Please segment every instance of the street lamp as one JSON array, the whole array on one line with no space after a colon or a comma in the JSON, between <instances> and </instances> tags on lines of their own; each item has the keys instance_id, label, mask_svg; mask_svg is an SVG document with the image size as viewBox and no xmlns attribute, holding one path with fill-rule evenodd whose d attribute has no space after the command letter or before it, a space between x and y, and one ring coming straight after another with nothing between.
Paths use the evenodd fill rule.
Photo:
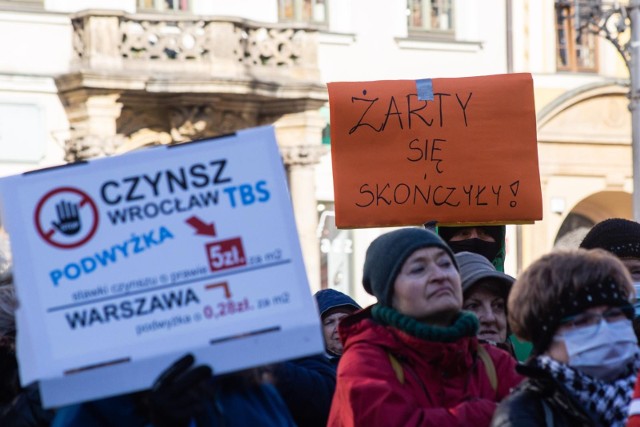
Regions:
<instances>
[{"instance_id":1,"label":"street lamp","mask_svg":"<svg viewBox=\"0 0 640 427\"><path fill-rule=\"evenodd\" d=\"M640 222L640 80L640 0L629 0L626 4L622 4L618 1L594 0L573 0L577 40L578 44L586 31L603 37L613 44L622 57L629 71L630 87L628 96L631 115L633 179L633 215L635 220ZM568 0L558 0L557 3L563 4L568 3ZM630 34L626 31L630 27Z\"/></svg>"}]
</instances>

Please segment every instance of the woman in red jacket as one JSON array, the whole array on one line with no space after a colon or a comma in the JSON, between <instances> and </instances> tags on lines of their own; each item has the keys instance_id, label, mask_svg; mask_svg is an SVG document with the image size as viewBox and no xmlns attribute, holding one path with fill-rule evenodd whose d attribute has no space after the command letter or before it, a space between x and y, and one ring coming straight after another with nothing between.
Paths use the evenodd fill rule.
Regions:
<instances>
[{"instance_id":1,"label":"woman in red jacket","mask_svg":"<svg viewBox=\"0 0 640 427\"><path fill-rule=\"evenodd\" d=\"M462 311L462 289L456 262L451 250L437 234L424 229L406 228L384 234L372 242L367 251L364 267L363 288L378 299L378 303L342 320L338 330L345 347L338 369L337 384L329 420L329 426L488 426L498 402L521 380L515 369L515 361L508 353L489 345L479 344L476 337L478 321L475 315Z\"/></svg>"}]
</instances>

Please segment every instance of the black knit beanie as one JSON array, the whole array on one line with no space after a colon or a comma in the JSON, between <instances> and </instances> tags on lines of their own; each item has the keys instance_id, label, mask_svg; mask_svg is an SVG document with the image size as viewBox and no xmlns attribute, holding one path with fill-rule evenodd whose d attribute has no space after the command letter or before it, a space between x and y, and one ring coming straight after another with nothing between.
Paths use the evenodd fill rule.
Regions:
<instances>
[{"instance_id":1,"label":"black knit beanie","mask_svg":"<svg viewBox=\"0 0 640 427\"><path fill-rule=\"evenodd\" d=\"M367 249L363 274L363 286L368 293L375 296L380 304L387 306L391 306L394 282L401 268L408 257L418 249L429 247L438 247L446 250L457 270L458 267L453 253L441 237L431 231L418 228L405 228L383 234L374 240Z\"/></svg>"},{"instance_id":2,"label":"black knit beanie","mask_svg":"<svg viewBox=\"0 0 640 427\"><path fill-rule=\"evenodd\" d=\"M640 258L640 223L622 218L612 218L603 221L595 225L587 234L580 245L581 248L587 249L600 248L608 251L620 258Z\"/></svg>"},{"instance_id":3,"label":"black knit beanie","mask_svg":"<svg viewBox=\"0 0 640 427\"><path fill-rule=\"evenodd\" d=\"M604 305L617 307L621 307L629 319L633 318L634 309L629 303L627 295L623 290L623 286L611 280L603 283L592 283L575 292L569 287L561 295L556 305L540 315L535 329L536 333L532 334L533 354L537 355L542 354L549 348L553 339L564 318L570 317L584 312L590 308Z\"/></svg>"}]
</instances>

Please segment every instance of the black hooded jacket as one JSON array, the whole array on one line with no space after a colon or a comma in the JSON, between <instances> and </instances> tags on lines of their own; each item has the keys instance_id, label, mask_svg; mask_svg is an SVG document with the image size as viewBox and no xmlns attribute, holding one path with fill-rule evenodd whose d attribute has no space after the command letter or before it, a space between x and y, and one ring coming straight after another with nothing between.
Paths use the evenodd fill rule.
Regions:
<instances>
[{"instance_id":1,"label":"black hooded jacket","mask_svg":"<svg viewBox=\"0 0 640 427\"><path fill-rule=\"evenodd\" d=\"M288 407L294 419L299 427L322 427L326 426L336 383L336 374L339 355L328 352L324 354L288 361L274 366L273 371L276 386ZM326 289L316 292L315 297L321 318L331 310L340 307L353 307L354 311L361 308L352 298L345 294L332 289Z\"/></svg>"}]
</instances>

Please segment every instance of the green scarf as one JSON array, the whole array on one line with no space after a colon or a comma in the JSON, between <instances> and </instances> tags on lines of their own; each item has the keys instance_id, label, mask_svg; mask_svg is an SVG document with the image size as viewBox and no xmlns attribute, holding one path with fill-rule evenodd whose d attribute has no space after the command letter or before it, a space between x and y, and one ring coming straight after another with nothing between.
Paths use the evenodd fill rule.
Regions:
<instances>
[{"instance_id":1,"label":"green scarf","mask_svg":"<svg viewBox=\"0 0 640 427\"><path fill-rule=\"evenodd\" d=\"M472 313L461 311L451 326L443 327L425 324L411 317L405 315L390 307L375 304L372 308L372 317L381 324L391 326L401 330L415 337L429 341L438 342L453 342L463 337L470 337L476 335L479 327L479 322L476 316Z\"/></svg>"}]
</instances>

